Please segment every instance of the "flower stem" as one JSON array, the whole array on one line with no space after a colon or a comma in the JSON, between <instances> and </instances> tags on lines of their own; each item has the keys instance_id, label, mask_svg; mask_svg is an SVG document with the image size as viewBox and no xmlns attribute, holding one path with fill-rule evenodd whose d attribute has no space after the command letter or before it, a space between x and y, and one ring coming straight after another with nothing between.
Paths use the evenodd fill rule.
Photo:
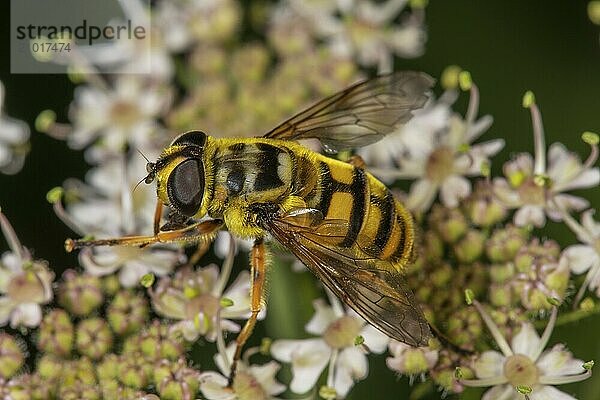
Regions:
<instances>
[{"instance_id":1,"label":"flower stem","mask_svg":"<svg viewBox=\"0 0 600 400\"><path fill-rule=\"evenodd\" d=\"M229 246L228 250L227 255L223 263L219 279L216 283L211 293L219 298L221 296L228 281L231 273L234 261L236 244L234 238L228 231L224 233L228 235L229 241Z\"/></svg>"},{"instance_id":2,"label":"flower stem","mask_svg":"<svg viewBox=\"0 0 600 400\"><path fill-rule=\"evenodd\" d=\"M534 171L534 175L544 175L546 170L546 156L545 135L540 111L536 104L534 103L529 107L530 109L533 127L535 160Z\"/></svg>"},{"instance_id":3,"label":"flower stem","mask_svg":"<svg viewBox=\"0 0 600 400\"><path fill-rule=\"evenodd\" d=\"M28 254L20 242L15 232L10 223L4 214L0 210L0 226L6 240L10 248L18 257L22 261L28 258Z\"/></svg>"},{"instance_id":4,"label":"flower stem","mask_svg":"<svg viewBox=\"0 0 600 400\"><path fill-rule=\"evenodd\" d=\"M546 326L539 343L538 347L532 355L532 360L537 360L542 352L546 346L549 339L553 331L554 327L556 323L558 311L556 306L553 305L550 318Z\"/></svg>"},{"instance_id":5,"label":"flower stem","mask_svg":"<svg viewBox=\"0 0 600 400\"><path fill-rule=\"evenodd\" d=\"M513 355L513 353L509 345L506 340L501 333L497 326L481 305L477 300L473 300L473 304L476 308L480 314L486 325L503 354L507 357Z\"/></svg>"},{"instance_id":6,"label":"flower stem","mask_svg":"<svg viewBox=\"0 0 600 400\"><path fill-rule=\"evenodd\" d=\"M540 383L546 385L558 385L579 382L589 378L592 374L591 369L580 374L574 375L569 375L559 376L561 375L553 376L542 376L538 379Z\"/></svg>"},{"instance_id":7,"label":"flower stem","mask_svg":"<svg viewBox=\"0 0 600 400\"><path fill-rule=\"evenodd\" d=\"M596 304L593 308L582 310L583 309L575 310L563 313L559 316L558 316L556 321L555 326L559 326L577 321L595 314L600 314L600 304ZM533 324L538 328L545 326L545 321L537 321Z\"/></svg>"}]
</instances>

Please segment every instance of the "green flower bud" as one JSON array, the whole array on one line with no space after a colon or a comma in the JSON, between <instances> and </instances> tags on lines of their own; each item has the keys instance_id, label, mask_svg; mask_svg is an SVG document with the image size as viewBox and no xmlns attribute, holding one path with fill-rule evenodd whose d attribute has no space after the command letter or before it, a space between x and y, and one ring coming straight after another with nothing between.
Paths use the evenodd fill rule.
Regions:
<instances>
[{"instance_id":1,"label":"green flower bud","mask_svg":"<svg viewBox=\"0 0 600 400\"><path fill-rule=\"evenodd\" d=\"M102 358L112 347L113 337L108 324L103 319L97 318L92 318L82 321L78 324L76 334L76 347L78 352L95 360Z\"/></svg>"},{"instance_id":2,"label":"green flower bud","mask_svg":"<svg viewBox=\"0 0 600 400\"><path fill-rule=\"evenodd\" d=\"M491 304L497 307L510 306L512 302L512 289L510 286L503 284L492 284L489 289L489 298Z\"/></svg>"},{"instance_id":3,"label":"green flower bud","mask_svg":"<svg viewBox=\"0 0 600 400\"><path fill-rule=\"evenodd\" d=\"M429 223L437 232L446 243L454 243L464 235L467 230L468 226L466 219L459 209L450 209L437 205L433 205L430 215Z\"/></svg>"},{"instance_id":4,"label":"green flower bud","mask_svg":"<svg viewBox=\"0 0 600 400\"><path fill-rule=\"evenodd\" d=\"M481 335L483 326L480 316L474 308L469 307L460 309L452 313L448 321L448 329L447 334L455 344L466 349L473 349L476 342Z\"/></svg>"},{"instance_id":5,"label":"green flower bud","mask_svg":"<svg viewBox=\"0 0 600 400\"><path fill-rule=\"evenodd\" d=\"M55 398L56 382L47 380L41 377L38 373L33 374L29 374L18 376L19 383L22 383L26 395L25 399L32 400L50 400ZM20 397L9 396L10 399L15 399Z\"/></svg>"},{"instance_id":6,"label":"green flower bud","mask_svg":"<svg viewBox=\"0 0 600 400\"><path fill-rule=\"evenodd\" d=\"M96 368L96 372L99 380L107 380L107 381L118 378L118 369L120 362L120 358L115 354L108 354L103 357L101 362L97 364Z\"/></svg>"},{"instance_id":7,"label":"green flower bud","mask_svg":"<svg viewBox=\"0 0 600 400\"><path fill-rule=\"evenodd\" d=\"M121 287L118 276L114 274L110 274L112 275L107 275L101 278L102 290L106 296L110 297L115 295L119 291Z\"/></svg>"},{"instance_id":8,"label":"green flower bud","mask_svg":"<svg viewBox=\"0 0 600 400\"><path fill-rule=\"evenodd\" d=\"M12 379L6 383L0 380L0 394L4 399L17 400L30 400L31 398L29 388L26 380L19 377Z\"/></svg>"},{"instance_id":9,"label":"green flower bud","mask_svg":"<svg viewBox=\"0 0 600 400\"><path fill-rule=\"evenodd\" d=\"M40 326L37 344L38 349L43 352L49 354L54 354L61 357L65 357L69 355L72 349L74 336L74 328L67 312L61 309L54 309L45 316Z\"/></svg>"},{"instance_id":10,"label":"green flower bud","mask_svg":"<svg viewBox=\"0 0 600 400\"><path fill-rule=\"evenodd\" d=\"M481 231L473 230L469 230L458 242L454 243L453 248L454 254L459 262L464 263L471 263L480 257L484 249L485 235Z\"/></svg>"},{"instance_id":11,"label":"green flower bud","mask_svg":"<svg viewBox=\"0 0 600 400\"><path fill-rule=\"evenodd\" d=\"M99 278L88 274L78 274L72 270L68 270L63 275L63 282L59 289L58 298L61 305L71 313L78 316L84 316L88 315L99 306L103 303L103 298L102 285Z\"/></svg>"},{"instance_id":12,"label":"green flower bud","mask_svg":"<svg viewBox=\"0 0 600 400\"><path fill-rule=\"evenodd\" d=\"M156 320L146 331L141 334L139 345L142 353L150 360L159 360L165 358L169 360L176 360L185 352L184 339L179 335L171 332L167 325L162 325Z\"/></svg>"},{"instance_id":13,"label":"green flower bud","mask_svg":"<svg viewBox=\"0 0 600 400\"><path fill-rule=\"evenodd\" d=\"M506 208L497 198L493 192L490 183L489 185L485 179L477 182L474 192L465 202L464 208L466 214L474 225L485 227L489 227L505 219L507 212Z\"/></svg>"},{"instance_id":14,"label":"green flower bud","mask_svg":"<svg viewBox=\"0 0 600 400\"><path fill-rule=\"evenodd\" d=\"M61 386L58 393L61 400L101 400L101 393L99 387L96 385L87 385L81 382L76 382L75 384L67 386Z\"/></svg>"},{"instance_id":15,"label":"green flower bud","mask_svg":"<svg viewBox=\"0 0 600 400\"><path fill-rule=\"evenodd\" d=\"M434 287L438 288L447 287L448 282L452 279L454 272L450 264L445 262L435 268L429 275L430 281Z\"/></svg>"},{"instance_id":16,"label":"green flower bud","mask_svg":"<svg viewBox=\"0 0 600 400\"><path fill-rule=\"evenodd\" d=\"M528 234L526 230L512 225L508 225L500 229L495 230L486 243L486 255L493 263L500 263L513 260L518 251L526 244L528 238Z\"/></svg>"},{"instance_id":17,"label":"green flower bud","mask_svg":"<svg viewBox=\"0 0 600 400\"><path fill-rule=\"evenodd\" d=\"M145 323L148 316L148 304L145 297L129 290L121 290L115 297L110 304L107 311L107 318L113 331L119 335L126 335L138 331Z\"/></svg>"},{"instance_id":18,"label":"green flower bud","mask_svg":"<svg viewBox=\"0 0 600 400\"><path fill-rule=\"evenodd\" d=\"M17 340L7 333L0 332L0 377L6 379L11 378L23 365L25 356Z\"/></svg>"},{"instance_id":19,"label":"green flower bud","mask_svg":"<svg viewBox=\"0 0 600 400\"><path fill-rule=\"evenodd\" d=\"M177 363L165 360L161 361L159 366L154 369L154 383L162 400L185 400L193 398L194 394L199 390L199 373L195 370L186 366L184 359L180 359Z\"/></svg>"},{"instance_id":20,"label":"green flower bud","mask_svg":"<svg viewBox=\"0 0 600 400\"><path fill-rule=\"evenodd\" d=\"M442 240L439 235L432 231L427 231L423 237L422 251L423 255L428 262L438 262L442 260L444 253L444 244Z\"/></svg>"},{"instance_id":21,"label":"green flower bud","mask_svg":"<svg viewBox=\"0 0 600 400\"><path fill-rule=\"evenodd\" d=\"M63 361L61 365L60 387L68 387L77 385L79 383L89 386L96 386L97 383L96 378L95 369L90 359L83 357L76 360L66 363Z\"/></svg>"},{"instance_id":22,"label":"green flower bud","mask_svg":"<svg viewBox=\"0 0 600 400\"><path fill-rule=\"evenodd\" d=\"M152 374L152 365L140 354L131 353L120 357L120 362L118 366L118 379L125 385L139 390L147 386L150 382L150 378Z\"/></svg>"},{"instance_id":23,"label":"green flower bud","mask_svg":"<svg viewBox=\"0 0 600 400\"><path fill-rule=\"evenodd\" d=\"M489 267L489 271L492 282L498 283L502 283L506 282L514 277L515 273L514 263L505 263L503 264L495 264Z\"/></svg>"},{"instance_id":24,"label":"green flower bud","mask_svg":"<svg viewBox=\"0 0 600 400\"><path fill-rule=\"evenodd\" d=\"M58 380L64 367L64 363L65 361L55 355L44 354L37 362L36 368L38 373L42 379L49 382Z\"/></svg>"}]
</instances>

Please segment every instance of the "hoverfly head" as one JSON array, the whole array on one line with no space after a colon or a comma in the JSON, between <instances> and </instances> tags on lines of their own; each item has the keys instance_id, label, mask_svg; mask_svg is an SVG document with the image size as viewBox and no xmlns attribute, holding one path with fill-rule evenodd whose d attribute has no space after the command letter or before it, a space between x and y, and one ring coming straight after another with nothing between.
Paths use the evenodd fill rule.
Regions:
<instances>
[{"instance_id":1,"label":"hoverfly head","mask_svg":"<svg viewBox=\"0 0 600 400\"><path fill-rule=\"evenodd\" d=\"M156 177L157 183L157 192L160 199L183 215L192 217L198 214L202 207L202 201L204 193L205 177L203 157L206 134L200 131L190 131L178 136L163 153L156 163L147 163L148 175L145 182L152 182Z\"/></svg>"}]
</instances>

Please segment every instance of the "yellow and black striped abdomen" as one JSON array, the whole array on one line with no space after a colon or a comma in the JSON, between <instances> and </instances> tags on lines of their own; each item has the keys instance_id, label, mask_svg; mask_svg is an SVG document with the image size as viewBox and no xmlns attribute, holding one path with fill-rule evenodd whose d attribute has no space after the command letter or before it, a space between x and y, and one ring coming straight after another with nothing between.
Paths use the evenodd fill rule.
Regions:
<instances>
[{"instance_id":1,"label":"yellow and black striped abdomen","mask_svg":"<svg viewBox=\"0 0 600 400\"><path fill-rule=\"evenodd\" d=\"M411 258L413 243L413 224L411 214L393 196L386 186L366 171L348 164L321 156L316 161L317 182L309 190L305 190L304 197L308 206L320 210L327 219L348 221L345 232L340 232L335 245L347 248L354 248L356 252L383 260L388 260L401 269Z\"/></svg>"}]
</instances>

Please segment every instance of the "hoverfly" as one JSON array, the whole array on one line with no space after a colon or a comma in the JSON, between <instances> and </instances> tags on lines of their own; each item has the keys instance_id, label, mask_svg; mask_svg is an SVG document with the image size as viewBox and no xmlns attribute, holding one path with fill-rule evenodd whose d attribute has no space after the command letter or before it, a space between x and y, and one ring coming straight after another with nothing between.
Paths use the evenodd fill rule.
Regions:
<instances>
[{"instance_id":1,"label":"hoverfly","mask_svg":"<svg viewBox=\"0 0 600 400\"><path fill-rule=\"evenodd\" d=\"M380 76L356 84L319 102L286 121L261 137L217 139L197 130L183 133L166 148L155 163L148 163L145 183L157 182L157 205L153 236L137 236L100 240L66 240L67 251L84 246L115 245L145 246L149 244L179 241L209 241L223 227L239 237L255 239L251 254L251 315L238 336L231 377L243 346L253 330L257 317L264 303L263 292L267 269L264 239L269 235L290 251L302 262L338 297L372 325L390 337L413 346L427 345L430 334L429 326L401 274L403 267L410 262L414 243L413 220L409 212L391 193L387 187L356 163L343 162L312 151L297 143L298 139L316 138L328 149L337 150L363 146L376 142L412 117L412 112L424 106L434 80L426 74L417 72L399 72ZM172 209L167 225L159 227L163 204ZM207 216L213 219L191 222Z\"/></svg>"}]
</instances>

